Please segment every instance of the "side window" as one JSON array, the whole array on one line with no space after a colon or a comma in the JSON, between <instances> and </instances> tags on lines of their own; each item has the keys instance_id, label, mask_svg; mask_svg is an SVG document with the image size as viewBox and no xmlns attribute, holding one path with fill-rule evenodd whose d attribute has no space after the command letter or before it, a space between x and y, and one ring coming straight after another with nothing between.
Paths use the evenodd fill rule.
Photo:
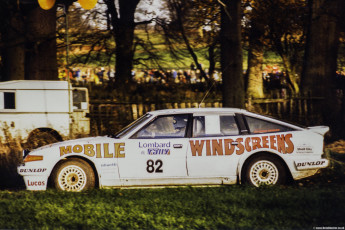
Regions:
<instances>
[{"instance_id":1,"label":"side window","mask_svg":"<svg viewBox=\"0 0 345 230\"><path fill-rule=\"evenodd\" d=\"M15 109L15 92L0 92L0 109Z\"/></svg>"},{"instance_id":2,"label":"side window","mask_svg":"<svg viewBox=\"0 0 345 230\"><path fill-rule=\"evenodd\" d=\"M185 137L187 127L188 119L188 115L172 115L170 116L163 116L159 117L143 128L135 134L135 135L131 137L135 139L158 138L181 138Z\"/></svg>"},{"instance_id":3,"label":"side window","mask_svg":"<svg viewBox=\"0 0 345 230\"><path fill-rule=\"evenodd\" d=\"M218 116L220 115L206 115L204 116L195 116L193 119L193 137L197 137L218 136L237 135L240 133L239 132L234 116L230 115Z\"/></svg>"},{"instance_id":4,"label":"side window","mask_svg":"<svg viewBox=\"0 0 345 230\"><path fill-rule=\"evenodd\" d=\"M88 108L88 104L87 99L88 95L87 94L87 89L79 88L77 88L73 90L73 107L74 111L87 110Z\"/></svg>"},{"instance_id":5,"label":"side window","mask_svg":"<svg viewBox=\"0 0 345 230\"><path fill-rule=\"evenodd\" d=\"M205 136L205 117L203 116L196 116L194 117L193 118L193 137L201 137Z\"/></svg>"},{"instance_id":6,"label":"side window","mask_svg":"<svg viewBox=\"0 0 345 230\"><path fill-rule=\"evenodd\" d=\"M220 123L221 133L225 135L239 135L239 130L234 116L220 116Z\"/></svg>"},{"instance_id":7,"label":"side window","mask_svg":"<svg viewBox=\"0 0 345 230\"><path fill-rule=\"evenodd\" d=\"M281 132L290 131L294 129L281 125L277 124L267 121L256 118L246 116L246 120L250 130L250 132L255 134L258 133L262 133Z\"/></svg>"}]
</instances>

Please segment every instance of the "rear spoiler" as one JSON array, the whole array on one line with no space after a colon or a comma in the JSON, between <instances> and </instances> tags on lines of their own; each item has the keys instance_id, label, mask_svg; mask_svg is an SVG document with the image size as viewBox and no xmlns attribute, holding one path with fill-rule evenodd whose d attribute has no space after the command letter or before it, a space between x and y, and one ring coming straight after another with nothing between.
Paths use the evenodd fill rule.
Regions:
<instances>
[{"instance_id":1,"label":"rear spoiler","mask_svg":"<svg viewBox=\"0 0 345 230\"><path fill-rule=\"evenodd\" d=\"M327 126L314 126L312 127L308 127L307 129L311 131L319 134L323 136L331 129Z\"/></svg>"}]
</instances>

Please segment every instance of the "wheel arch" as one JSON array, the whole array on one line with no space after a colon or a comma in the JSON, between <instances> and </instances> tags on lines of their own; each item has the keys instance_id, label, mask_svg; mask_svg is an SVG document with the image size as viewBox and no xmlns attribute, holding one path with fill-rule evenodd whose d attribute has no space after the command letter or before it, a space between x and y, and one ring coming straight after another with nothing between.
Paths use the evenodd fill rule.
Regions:
<instances>
[{"instance_id":1,"label":"wheel arch","mask_svg":"<svg viewBox=\"0 0 345 230\"><path fill-rule=\"evenodd\" d=\"M41 132L46 132L51 134L59 141L63 141L63 139L61 135L54 129L50 128L42 127L40 128L36 128L30 132L27 138L27 140L28 140L38 133Z\"/></svg>"},{"instance_id":2,"label":"wheel arch","mask_svg":"<svg viewBox=\"0 0 345 230\"><path fill-rule=\"evenodd\" d=\"M51 171L49 176L48 179L48 185L51 186L52 186L52 180L51 176L56 169L62 162L72 159L76 159L81 160L85 162L90 165L95 175L95 183L96 181L95 187L99 188L99 175L95 165L92 161L84 157L80 156L68 156L68 157L61 159L57 162Z\"/></svg>"},{"instance_id":3,"label":"wheel arch","mask_svg":"<svg viewBox=\"0 0 345 230\"><path fill-rule=\"evenodd\" d=\"M286 162L282 157L277 154L267 151L260 151L251 155L244 159L243 159L242 163L239 164L238 169L237 175L239 184L241 184L243 180L244 173L246 168L251 161L253 159L260 156L268 156L272 157L281 162L284 167L284 169L286 172L286 173L288 180L290 180L292 179L292 175L290 170Z\"/></svg>"}]
</instances>

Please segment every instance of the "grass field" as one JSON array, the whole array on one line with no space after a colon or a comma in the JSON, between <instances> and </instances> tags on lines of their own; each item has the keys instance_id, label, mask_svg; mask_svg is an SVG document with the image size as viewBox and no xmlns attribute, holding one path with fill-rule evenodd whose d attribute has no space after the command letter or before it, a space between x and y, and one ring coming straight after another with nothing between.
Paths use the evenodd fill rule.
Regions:
<instances>
[{"instance_id":1,"label":"grass field","mask_svg":"<svg viewBox=\"0 0 345 230\"><path fill-rule=\"evenodd\" d=\"M193 187L173 188L96 190L80 193L71 193L51 191L43 192L34 192L22 191L16 192L0 191L0 229L46 229L51 228L74 229L173 229L181 228L188 229L310 229L320 226L332 226L341 227L345 226L344 212L345 202L345 185L340 186L286 187L269 187L255 188L239 186L211 187Z\"/></svg>"}]
</instances>

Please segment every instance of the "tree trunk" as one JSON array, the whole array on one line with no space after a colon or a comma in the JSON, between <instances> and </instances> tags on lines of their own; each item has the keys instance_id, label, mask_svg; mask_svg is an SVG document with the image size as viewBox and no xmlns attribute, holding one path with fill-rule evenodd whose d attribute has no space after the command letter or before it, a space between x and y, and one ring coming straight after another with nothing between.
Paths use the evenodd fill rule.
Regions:
<instances>
[{"instance_id":1,"label":"tree trunk","mask_svg":"<svg viewBox=\"0 0 345 230\"><path fill-rule=\"evenodd\" d=\"M339 134L344 127L338 123L340 122L344 125L344 119L341 119L340 108L339 103L337 103L336 86L334 81L337 67L337 57L339 41L339 19L342 12L339 12L344 9L344 0L312 0L309 4L311 14L305 54L303 74L302 75L302 90L305 95L324 98L320 107L320 112L322 115L325 123L330 126L333 133Z\"/></svg>"},{"instance_id":2,"label":"tree trunk","mask_svg":"<svg viewBox=\"0 0 345 230\"><path fill-rule=\"evenodd\" d=\"M57 64L56 33L56 6L52 9L48 10L44 10L38 7L28 12L26 22L27 39L26 46L25 77L26 80L57 80L58 78Z\"/></svg>"},{"instance_id":3,"label":"tree trunk","mask_svg":"<svg viewBox=\"0 0 345 230\"><path fill-rule=\"evenodd\" d=\"M263 86L262 69L263 57L263 47L261 47L261 50L255 49L256 50L253 49L249 50L248 59L248 80L247 97L259 98L263 98L264 97Z\"/></svg>"},{"instance_id":4,"label":"tree trunk","mask_svg":"<svg viewBox=\"0 0 345 230\"><path fill-rule=\"evenodd\" d=\"M255 22L251 22L251 26L249 42L248 61L248 80L247 97L259 98L263 98L264 96L263 88L262 67L264 51L263 45L261 41L263 34L263 30L258 27Z\"/></svg>"},{"instance_id":5,"label":"tree trunk","mask_svg":"<svg viewBox=\"0 0 345 230\"><path fill-rule=\"evenodd\" d=\"M325 96L328 92L332 85L336 70L339 33L336 17L336 12L337 2L342 0L333 1L321 0L311 0L310 3L311 16L305 54L304 65L304 69L302 77L302 87L303 93L313 96Z\"/></svg>"},{"instance_id":6,"label":"tree trunk","mask_svg":"<svg viewBox=\"0 0 345 230\"><path fill-rule=\"evenodd\" d=\"M123 86L131 80L131 73L133 65L134 49L133 43L134 37L134 30L136 25L134 21L134 15L138 4L141 0L119 0L118 7L113 0L105 0L108 10L108 15L110 15L110 21L115 39L116 47L116 60L115 67L116 71L115 75L116 85L119 89L123 89L122 85Z\"/></svg>"},{"instance_id":7,"label":"tree trunk","mask_svg":"<svg viewBox=\"0 0 345 230\"><path fill-rule=\"evenodd\" d=\"M29 80L33 79L38 80L57 80L56 32L56 8L46 11L41 9L36 5L31 5L30 3L21 5L20 6L13 2L7 5L9 12L6 12L5 21L6 19L5 26L1 27L6 31L1 30L2 42L1 46L4 46L2 55L2 59L4 67L3 76L1 81L18 80Z\"/></svg>"},{"instance_id":8,"label":"tree trunk","mask_svg":"<svg viewBox=\"0 0 345 230\"><path fill-rule=\"evenodd\" d=\"M116 52L116 62L115 66L116 72L115 78L116 80L116 84L121 86L130 82L131 78L131 74L133 63L134 50L133 46L134 32L134 26L119 25L115 32Z\"/></svg>"},{"instance_id":9,"label":"tree trunk","mask_svg":"<svg viewBox=\"0 0 345 230\"><path fill-rule=\"evenodd\" d=\"M212 77L215 70L216 63L215 60L215 52L216 42L215 42L209 46L208 51L209 68L209 69L208 73L210 78Z\"/></svg>"},{"instance_id":10,"label":"tree trunk","mask_svg":"<svg viewBox=\"0 0 345 230\"><path fill-rule=\"evenodd\" d=\"M241 34L241 0L227 0L225 1L221 1L225 4L221 7L221 44L221 63L223 86L223 107L233 107L244 108L245 102L245 95L243 74L242 59Z\"/></svg>"},{"instance_id":11,"label":"tree trunk","mask_svg":"<svg viewBox=\"0 0 345 230\"><path fill-rule=\"evenodd\" d=\"M282 53L281 55L286 74L287 82L290 89L293 94L293 95L297 96L300 92L299 81L298 76L292 66L293 66L290 61L291 59L286 54Z\"/></svg>"},{"instance_id":12,"label":"tree trunk","mask_svg":"<svg viewBox=\"0 0 345 230\"><path fill-rule=\"evenodd\" d=\"M18 12L13 14L9 13L8 16L8 26L4 27L6 31L1 31L1 33L4 49L3 47L4 52L2 53L3 69L4 67L2 79L0 79L1 81L18 80L24 80L24 74L25 52L25 40L23 37L24 31L24 27L22 19Z\"/></svg>"}]
</instances>

